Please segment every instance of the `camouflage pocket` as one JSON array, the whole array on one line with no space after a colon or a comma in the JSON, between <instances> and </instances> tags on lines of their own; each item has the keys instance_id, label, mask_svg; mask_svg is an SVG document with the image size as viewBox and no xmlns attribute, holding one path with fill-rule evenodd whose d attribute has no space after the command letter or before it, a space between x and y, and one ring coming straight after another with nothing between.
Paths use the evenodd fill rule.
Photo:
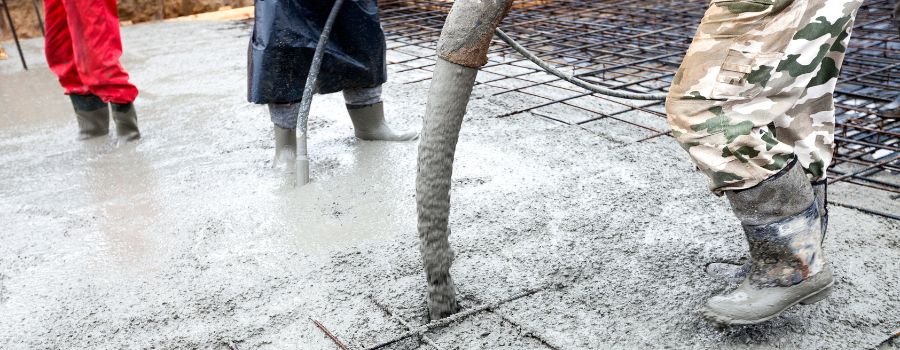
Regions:
<instances>
[{"instance_id":1,"label":"camouflage pocket","mask_svg":"<svg viewBox=\"0 0 900 350\"><path fill-rule=\"evenodd\" d=\"M755 53L729 49L717 76L711 99L725 99L752 98L758 96L765 88L776 66L784 54L779 52L771 53Z\"/></svg>"},{"instance_id":2,"label":"camouflage pocket","mask_svg":"<svg viewBox=\"0 0 900 350\"><path fill-rule=\"evenodd\" d=\"M767 23L771 16L778 13L794 0L713 0L699 28L700 33L716 38L725 38L743 35Z\"/></svg>"}]
</instances>

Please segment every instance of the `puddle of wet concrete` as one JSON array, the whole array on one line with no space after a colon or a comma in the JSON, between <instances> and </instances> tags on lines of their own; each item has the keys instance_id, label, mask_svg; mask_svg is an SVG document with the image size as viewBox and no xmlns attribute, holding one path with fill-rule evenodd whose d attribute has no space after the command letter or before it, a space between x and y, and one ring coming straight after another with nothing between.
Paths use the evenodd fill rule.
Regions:
<instances>
[{"instance_id":1,"label":"puddle of wet concrete","mask_svg":"<svg viewBox=\"0 0 900 350\"><path fill-rule=\"evenodd\" d=\"M401 162L409 164L411 156L408 145L402 145L405 151L398 151L396 145L378 142L358 142L353 149L343 149L344 154L334 156L343 158L341 163L327 158L317 163L314 157L313 168L334 165L340 168L313 178L311 184L293 189L282 186L275 190L276 196L270 205L281 230L292 233L293 243L300 249L307 251L320 251L360 244L368 240L380 240L392 238L398 233L414 232L415 224L414 200L407 175L400 173L414 170L408 166L396 166ZM313 172L323 173L323 168Z\"/></svg>"}]
</instances>

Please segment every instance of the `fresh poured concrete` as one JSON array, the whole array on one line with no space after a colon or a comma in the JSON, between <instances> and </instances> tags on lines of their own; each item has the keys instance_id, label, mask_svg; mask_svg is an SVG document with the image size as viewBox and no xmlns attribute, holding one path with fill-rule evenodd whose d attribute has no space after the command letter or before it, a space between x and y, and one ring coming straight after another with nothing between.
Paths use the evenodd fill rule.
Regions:
<instances>
[{"instance_id":1,"label":"fresh poured concrete","mask_svg":"<svg viewBox=\"0 0 900 350\"><path fill-rule=\"evenodd\" d=\"M5 349L60 348L228 348L229 341L241 349L337 349L309 319L319 320L346 343L366 347L407 330L377 307L372 297L415 325L426 322L425 281L416 233L415 186L417 145L356 141L339 94L316 97L309 126L313 183L294 190L282 188L279 173L270 169L274 148L266 108L245 103L247 26L239 23L190 23L142 24L123 28L126 52L123 62L142 92L136 106L144 138L135 145L115 149L113 136L89 142L75 142L76 126L67 100L42 62L39 40L24 42L33 71L23 72L14 57L0 63L0 346ZM493 116L541 102L524 95L491 96L492 89L477 85L461 132L451 189L450 241L457 255L451 271L464 309L540 286L549 288L426 335L444 349L754 348L850 349L874 347L900 328L900 223L833 205L826 250L838 280L832 298L811 306L793 308L766 325L718 331L701 319L696 311L706 298L737 284L706 275L706 262L744 257L747 244L724 199L710 195L684 152L668 137L635 144L646 132L608 119L574 128L526 113L500 119ZM424 74L413 71L391 75L384 92L388 121L399 128L420 128L429 83L403 84ZM898 213L897 199L870 194L856 185L835 185L830 200ZM413 337L388 349L430 349Z\"/></svg>"}]
</instances>

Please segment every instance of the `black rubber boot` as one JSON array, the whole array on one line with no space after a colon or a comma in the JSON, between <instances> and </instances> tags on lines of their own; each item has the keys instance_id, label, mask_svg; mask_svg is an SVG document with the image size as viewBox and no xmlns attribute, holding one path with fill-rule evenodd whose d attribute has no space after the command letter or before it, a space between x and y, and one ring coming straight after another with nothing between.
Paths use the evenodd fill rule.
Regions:
<instances>
[{"instance_id":1,"label":"black rubber boot","mask_svg":"<svg viewBox=\"0 0 900 350\"><path fill-rule=\"evenodd\" d=\"M109 122L110 116L108 104L104 102L96 95L82 95L70 94L69 97L72 102L79 128L78 140L83 140L103 136L109 134Z\"/></svg>"},{"instance_id":2,"label":"black rubber boot","mask_svg":"<svg viewBox=\"0 0 900 350\"><path fill-rule=\"evenodd\" d=\"M137 123L137 116L134 108L133 103L121 104L112 103L113 116L116 126L116 131L118 140L117 142L119 145L139 139L141 136Z\"/></svg>"},{"instance_id":3,"label":"black rubber boot","mask_svg":"<svg viewBox=\"0 0 900 350\"><path fill-rule=\"evenodd\" d=\"M374 141L378 140L385 141L410 141L418 138L418 133L414 131L400 132L395 132L386 124L384 116L383 103L380 102L375 104L358 106L356 105L347 105L347 109L354 127L354 131L357 138L364 140Z\"/></svg>"},{"instance_id":4,"label":"black rubber boot","mask_svg":"<svg viewBox=\"0 0 900 350\"><path fill-rule=\"evenodd\" d=\"M740 286L732 292L711 298L702 309L703 316L717 325L745 325L762 323L778 315L786 309L798 303L809 304L822 300L830 294L833 283L832 273L822 250L823 225L812 187L802 169L795 160L778 174L749 189L725 192L735 214L741 222L750 247L751 267L748 275Z\"/></svg>"}]
</instances>

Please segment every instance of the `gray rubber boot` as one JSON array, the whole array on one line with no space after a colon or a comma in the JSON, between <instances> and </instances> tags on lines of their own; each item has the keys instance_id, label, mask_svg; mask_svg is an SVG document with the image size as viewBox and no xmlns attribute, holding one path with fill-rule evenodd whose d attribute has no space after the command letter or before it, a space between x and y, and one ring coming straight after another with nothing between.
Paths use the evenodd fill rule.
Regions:
<instances>
[{"instance_id":1,"label":"gray rubber boot","mask_svg":"<svg viewBox=\"0 0 900 350\"><path fill-rule=\"evenodd\" d=\"M778 315L786 309L798 303L809 304L822 300L830 294L834 279L822 251L822 224L812 187L802 168L794 161L774 176L749 189L725 192L736 216L741 222L750 247L751 267L749 274L738 288L729 293L711 298L701 311L704 317L718 325L745 325L762 323Z\"/></svg>"},{"instance_id":2,"label":"gray rubber boot","mask_svg":"<svg viewBox=\"0 0 900 350\"><path fill-rule=\"evenodd\" d=\"M711 276L728 279L742 279L746 277L750 270L751 266L749 259L742 259L747 261L742 264L738 262L715 262L711 263L706 266L706 272ZM824 240L827 233L828 220L827 199L827 180L824 179L819 181L813 182L811 184L821 222L822 232L822 243L824 246Z\"/></svg>"},{"instance_id":3,"label":"gray rubber boot","mask_svg":"<svg viewBox=\"0 0 900 350\"><path fill-rule=\"evenodd\" d=\"M296 129L287 129L274 125L274 134L276 143L275 150L275 155L273 167L277 167L282 164L296 161L297 155L297 144Z\"/></svg>"},{"instance_id":4,"label":"gray rubber boot","mask_svg":"<svg viewBox=\"0 0 900 350\"><path fill-rule=\"evenodd\" d=\"M393 131L385 122L383 107L383 103L379 102L371 105L347 105L347 109L354 127L356 137L363 140L373 141L377 140L388 141L410 141L418 138L418 133L414 131L398 132Z\"/></svg>"},{"instance_id":5,"label":"gray rubber boot","mask_svg":"<svg viewBox=\"0 0 900 350\"><path fill-rule=\"evenodd\" d=\"M121 104L112 103L113 117L116 125L117 141L119 145L139 139L141 136L137 123L137 115L133 103Z\"/></svg>"},{"instance_id":6,"label":"gray rubber boot","mask_svg":"<svg viewBox=\"0 0 900 350\"><path fill-rule=\"evenodd\" d=\"M78 140L84 140L109 134L109 125L110 113L108 104L104 102L96 95L82 95L70 94L69 97L72 102L79 128Z\"/></svg>"}]
</instances>

